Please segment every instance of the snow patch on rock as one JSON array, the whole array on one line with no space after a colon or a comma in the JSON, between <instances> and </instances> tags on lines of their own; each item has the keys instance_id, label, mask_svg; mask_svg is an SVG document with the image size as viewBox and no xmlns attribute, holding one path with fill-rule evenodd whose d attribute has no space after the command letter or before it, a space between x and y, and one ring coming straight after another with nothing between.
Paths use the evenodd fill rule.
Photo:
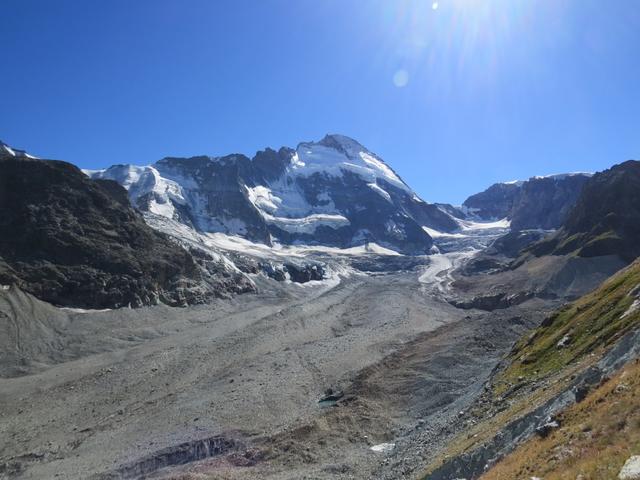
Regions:
<instances>
[{"instance_id":1,"label":"snow patch on rock","mask_svg":"<svg viewBox=\"0 0 640 480\"><path fill-rule=\"evenodd\" d=\"M389 193L375 183L367 183L368 187L370 188L387 200L389 202L391 202L391 197Z\"/></svg>"},{"instance_id":2,"label":"snow patch on rock","mask_svg":"<svg viewBox=\"0 0 640 480\"><path fill-rule=\"evenodd\" d=\"M350 225L350 221L344 216L336 214L313 214L305 217L299 218L276 217L263 212L263 216L268 223L275 225L283 230L291 233L306 234L313 234L317 228L324 226L336 229Z\"/></svg>"},{"instance_id":3,"label":"snow patch on rock","mask_svg":"<svg viewBox=\"0 0 640 480\"><path fill-rule=\"evenodd\" d=\"M340 135L329 135L320 142L301 143L296 150L291 162L291 172L296 175L308 176L319 173L331 176L342 176L344 171L349 171L362 177L369 183L377 184L377 180L382 180L413 195L414 193L383 160L378 157L353 139Z\"/></svg>"},{"instance_id":4,"label":"snow patch on rock","mask_svg":"<svg viewBox=\"0 0 640 480\"><path fill-rule=\"evenodd\" d=\"M506 218L491 222L478 222L466 220L458 220L458 222L462 231L475 231L479 230L500 229L504 229L506 230L510 228L510 220Z\"/></svg>"},{"instance_id":5,"label":"snow patch on rock","mask_svg":"<svg viewBox=\"0 0 640 480\"><path fill-rule=\"evenodd\" d=\"M451 233L441 232L437 230L430 228L426 226L422 226L422 229L427 233L434 239L441 238L465 238L467 235L460 233Z\"/></svg>"},{"instance_id":6,"label":"snow patch on rock","mask_svg":"<svg viewBox=\"0 0 640 480\"><path fill-rule=\"evenodd\" d=\"M389 453L395 449L395 443L382 443L380 444L374 445L369 448L374 452L379 453Z\"/></svg>"},{"instance_id":7,"label":"snow patch on rock","mask_svg":"<svg viewBox=\"0 0 640 480\"><path fill-rule=\"evenodd\" d=\"M634 313L640 309L640 299L636 299L624 313L622 314L621 318L625 318L630 315Z\"/></svg>"},{"instance_id":8,"label":"snow patch on rock","mask_svg":"<svg viewBox=\"0 0 640 480\"><path fill-rule=\"evenodd\" d=\"M85 170L84 172L94 179L109 179L120 183L129 193L132 203L137 206L143 198L148 198L148 211L169 218L175 218L176 212L174 202L183 205L187 204L183 187L176 181L163 177L155 166L116 165L107 169L101 170Z\"/></svg>"}]
</instances>

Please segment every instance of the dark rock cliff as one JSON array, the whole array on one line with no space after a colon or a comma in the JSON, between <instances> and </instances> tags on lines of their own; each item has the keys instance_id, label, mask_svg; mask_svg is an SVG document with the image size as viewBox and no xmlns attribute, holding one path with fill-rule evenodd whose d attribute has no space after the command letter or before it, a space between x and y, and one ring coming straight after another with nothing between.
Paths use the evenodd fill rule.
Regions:
<instances>
[{"instance_id":1,"label":"dark rock cliff","mask_svg":"<svg viewBox=\"0 0 640 480\"><path fill-rule=\"evenodd\" d=\"M212 296L252 288L245 279L221 270L209 279L191 255L164 235L148 227L140 214L131 207L125 190L115 182L108 180L92 181L74 166L65 162L33 159L24 157L5 156L0 159L0 284L15 284L41 299L59 305L89 308L109 308L129 305L136 306L160 302L176 305L201 302Z\"/></svg>"}]
</instances>

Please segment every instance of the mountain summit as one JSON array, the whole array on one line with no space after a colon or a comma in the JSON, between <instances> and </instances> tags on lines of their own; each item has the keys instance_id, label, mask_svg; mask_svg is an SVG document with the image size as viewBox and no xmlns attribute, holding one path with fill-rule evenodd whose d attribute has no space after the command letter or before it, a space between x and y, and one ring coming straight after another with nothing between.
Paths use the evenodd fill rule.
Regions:
<instances>
[{"instance_id":1,"label":"mountain summit","mask_svg":"<svg viewBox=\"0 0 640 480\"><path fill-rule=\"evenodd\" d=\"M35 157L29 154L25 151L11 147L0 140L0 158L12 157L17 158L26 158L35 159Z\"/></svg>"},{"instance_id":2,"label":"mountain summit","mask_svg":"<svg viewBox=\"0 0 640 480\"><path fill-rule=\"evenodd\" d=\"M116 165L104 170L87 172L91 177L116 180L127 189L134 205L142 211L172 219L202 232L217 232L241 236L253 241L268 244L311 244L345 248L373 242L403 253L416 254L429 253L434 243L424 227L449 232L459 229L458 222L435 205L424 202L381 158L351 138L341 135L328 135L318 142L302 142L294 149L285 147L260 151L251 159L239 154L217 157L165 158L150 166Z\"/></svg>"}]
</instances>

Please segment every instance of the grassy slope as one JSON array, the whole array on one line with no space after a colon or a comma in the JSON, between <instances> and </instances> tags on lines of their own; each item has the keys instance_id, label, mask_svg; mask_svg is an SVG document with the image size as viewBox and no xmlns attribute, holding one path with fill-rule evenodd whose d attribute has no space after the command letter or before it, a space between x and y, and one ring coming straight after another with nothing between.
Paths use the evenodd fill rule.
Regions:
<instances>
[{"instance_id":1,"label":"grassy slope","mask_svg":"<svg viewBox=\"0 0 640 480\"><path fill-rule=\"evenodd\" d=\"M628 331L640 327L640 308L634 311L631 307L637 297L640 284L640 259L613 276L593 292L559 310L540 326L516 344L504 362L508 365L493 378L487 396L504 407L496 411L486 411L483 404L471 410L478 410L478 421L474 426L463 432L429 465L424 473L425 477L447 459L472 450L495 435L508 423L534 409L563 390L573 375L583 370L600 358L603 353ZM622 412L608 402L613 397L604 397L601 407L604 418L609 415L614 423L632 410L625 405L621 406ZM490 479L529 479L533 474L526 476L518 469L524 464ZM594 448L600 449L608 436L598 434L597 438L592 438ZM558 342L569 334L570 340L565 347L558 347ZM585 476L584 480L604 478L608 476ZM548 478L566 478L577 479L574 475ZM517 385L530 385L526 388L518 389ZM640 397L636 397L635 405L640 405ZM613 462L615 467L620 458L616 457ZM590 450L586 444L579 448ZM610 427L603 424L605 431Z\"/></svg>"},{"instance_id":2,"label":"grassy slope","mask_svg":"<svg viewBox=\"0 0 640 480\"><path fill-rule=\"evenodd\" d=\"M621 467L629 456L640 454L640 364L636 361L589 395L583 402L570 406L559 415L561 427L545 439L532 438L509 455L483 476L482 480L500 480L539 477L546 480L565 479L616 479ZM511 364L497 377L496 392L504 390L505 386L520 381L534 381L569 369L588 355L605 350L626 332L640 326L640 308L631 307L637 299L640 282L640 261L636 261L604 283L600 288L559 311L529 336L518 343L510 355ZM558 344L566 335L571 339L567 346L558 348Z\"/></svg>"},{"instance_id":3,"label":"grassy slope","mask_svg":"<svg viewBox=\"0 0 640 480\"><path fill-rule=\"evenodd\" d=\"M596 290L558 311L527 337L518 342L507 359L509 365L495 380L497 394L508 385L522 381L534 381L558 371L586 355L608 347L628 331L640 325L640 309L630 312L630 308L635 300L635 291L640 284L640 262L636 261L631 265L612 277ZM563 338L569 338L565 347L557 346Z\"/></svg>"},{"instance_id":4,"label":"grassy slope","mask_svg":"<svg viewBox=\"0 0 640 480\"><path fill-rule=\"evenodd\" d=\"M546 438L532 438L514 451L483 476L481 480L511 480L538 477L548 480L573 480L577 478L599 480L616 479L621 467L630 456L640 454L640 363L636 362L628 365L618 374L589 395L585 400L566 409L559 417L561 428L554 431Z\"/></svg>"}]
</instances>

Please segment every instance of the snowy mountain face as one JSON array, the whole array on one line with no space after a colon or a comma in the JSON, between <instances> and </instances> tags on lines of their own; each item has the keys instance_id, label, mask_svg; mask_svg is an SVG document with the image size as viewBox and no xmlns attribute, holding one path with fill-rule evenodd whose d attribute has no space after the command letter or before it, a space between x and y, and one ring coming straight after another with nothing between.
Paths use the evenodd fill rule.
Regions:
<instances>
[{"instance_id":1,"label":"snowy mountain face","mask_svg":"<svg viewBox=\"0 0 640 480\"><path fill-rule=\"evenodd\" d=\"M0 158L4 157L27 158L33 159L37 158L27 153L26 151L13 148L1 141L0 142Z\"/></svg>"},{"instance_id":2,"label":"snowy mountain face","mask_svg":"<svg viewBox=\"0 0 640 480\"><path fill-rule=\"evenodd\" d=\"M285 148L260 151L251 159L243 155L216 157L166 158L150 166L115 165L105 170L85 172L92 177L116 180L128 190L132 202L139 210L178 221L198 231L236 235L263 244L318 245L347 248L372 242L403 253L415 254L428 253L433 245L428 229L449 233L459 229L459 224L452 216L436 206L422 201L384 161L354 140L340 135L330 135L318 142L300 143L296 149Z\"/></svg>"},{"instance_id":3,"label":"snowy mountain face","mask_svg":"<svg viewBox=\"0 0 640 480\"><path fill-rule=\"evenodd\" d=\"M296 148L264 149L251 158L238 154L216 157L200 156L188 158L167 157L149 166L115 165L105 170L85 171L91 178L115 180L127 190L132 204L146 215L171 222L153 221L154 225L183 225L200 233L219 233L241 237L252 242L266 245L319 246L346 249L371 244L405 254L422 254L434 251L434 238L439 249L449 250L474 239L497 221L504 221L497 230L555 229L560 226L575 203L589 174L580 173L556 175L496 184L466 200L462 207L424 202L383 160L353 139L340 135L328 135L320 141L300 143ZM0 142L0 157L35 158L24 152Z\"/></svg>"},{"instance_id":4,"label":"snowy mountain face","mask_svg":"<svg viewBox=\"0 0 640 480\"><path fill-rule=\"evenodd\" d=\"M471 196L463 203L462 210L468 215L485 221L495 219L507 218L511 220L511 228L515 230L538 229L556 229L561 225L576 202L585 184L592 174L580 172L547 176L539 176L533 177L526 181L518 181L494 184L483 192Z\"/></svg>"}]
</instances>

